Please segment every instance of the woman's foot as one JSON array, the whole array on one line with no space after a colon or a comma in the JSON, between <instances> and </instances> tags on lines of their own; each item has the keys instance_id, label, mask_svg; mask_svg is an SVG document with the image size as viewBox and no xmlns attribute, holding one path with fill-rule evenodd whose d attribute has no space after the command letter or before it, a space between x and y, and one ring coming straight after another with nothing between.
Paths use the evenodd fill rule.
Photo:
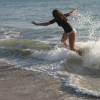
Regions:
<instances>
[{"instance_id":1,"label":"woman's foot","mask_svg":"<svg viewBox=\"0 0 100 100\"><path fill-rule=\"evenodd\" d=\"M79 49L74 48L76 49L70 49L72 50L79 54L81 57L82 55L82 51Z\"/></svg>"},{"instance_id":2,"label":"woman's foot","mask_svg":"<svg viewBox=\"0 0 100 100\"><path fill-rule=\"evenodd\" d=\"M79 49L74 50L77 52L75 53L78 53L81 57L82 55L82 51Z\"/></svg>"}]
</instances>

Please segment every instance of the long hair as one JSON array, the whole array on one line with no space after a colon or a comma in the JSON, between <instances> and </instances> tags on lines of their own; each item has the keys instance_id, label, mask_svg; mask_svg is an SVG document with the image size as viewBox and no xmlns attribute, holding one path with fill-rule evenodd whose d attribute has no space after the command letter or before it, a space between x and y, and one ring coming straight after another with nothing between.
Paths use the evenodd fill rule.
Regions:
<instances>
[{"instance_id":1,"label":"long hair","mask_svg":"<svg viewBox=\"0 0 100 100\"><path fill-rule=\"evenodd\" d=\"M62 14L59 10L55 9L54 9L52 13L53 17L57 20L60 21L67 21L67 20L63 13Z\"/></svg>"}]
</instances>

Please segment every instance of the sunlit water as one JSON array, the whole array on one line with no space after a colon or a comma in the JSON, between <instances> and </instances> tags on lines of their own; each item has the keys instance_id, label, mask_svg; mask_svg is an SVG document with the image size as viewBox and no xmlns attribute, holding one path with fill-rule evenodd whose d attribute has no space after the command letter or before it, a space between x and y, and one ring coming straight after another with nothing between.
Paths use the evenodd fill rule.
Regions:
<instances>
[{"instance_id":1,"label":"sunlit water","mask_svg":"<svg viewBox=\"0 0 100 100\"><path fill-rule=\"evenodd\" d=\"M64 86L73 88L75 91L80 93L85 94L96 96L100 96L100 42L99 36L100 30L100 18L99 20L100 13L98 13L100 8L100 1L98 0L87 0L89 1L83 0L57 0L59 1L53 0L5 0L0 0L0 58L9 61L9 63L15 64L17 68L18 67L24 68L28 70L32 70L47 73L57 79L61 80L62 84L64 80ZM60 41L62 36L63 30L60 28L55 24L45 27L41 26L36 26L31 24L32 21L43 22L50 20L53 18L51 13L53 9L54 9L57 8L63 12L64 13L68 12L69 11L73 8L78 8L76 16L70 17L69 20L70 22L77 31L78 33L76 37L76 44L80 49L82 52L82 56L80 56L76 53L69 50L70 49L63 48L63 46Z\"/></svg>"}]
</instances>

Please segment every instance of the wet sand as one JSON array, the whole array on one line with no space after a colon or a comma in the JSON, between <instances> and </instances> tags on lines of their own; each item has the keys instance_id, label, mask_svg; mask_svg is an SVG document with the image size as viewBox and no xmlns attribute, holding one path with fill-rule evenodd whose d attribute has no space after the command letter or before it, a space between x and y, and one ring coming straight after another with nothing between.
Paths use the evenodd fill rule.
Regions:
<instances>
[{"instance_id":1,"label":"wet sand","mask_svg":"<svg viewBox=\"0 0 100 100\"><path fill-rule=\"evenodd\" d=\"M61 82L48 75L47 74L33 71L28 71L24 69L17 68L16 69L14 65L9 64L4 61L0 61L0 100L100 100L100 99L95 98L91 97L88 97L80 95L75 94L72 90L68 88L64 88Z\"/></svg>"}]
</instances>

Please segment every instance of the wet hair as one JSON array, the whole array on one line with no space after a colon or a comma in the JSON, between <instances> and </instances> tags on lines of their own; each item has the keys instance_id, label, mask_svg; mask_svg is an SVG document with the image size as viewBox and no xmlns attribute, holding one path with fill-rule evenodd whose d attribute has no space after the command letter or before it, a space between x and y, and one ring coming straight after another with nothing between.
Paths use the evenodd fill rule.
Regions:
<instances>
[{"instance_id":1,"label":"wet hair","mask_svg":"<svg viewBox=\"0 0 100 100\"><path fill-rule=\"evenodd\" d=\"M57 20L62 21L67 21L67 20L63 13L56 9L55 8L52 12L53 17Z\"/></svg>"}]
</instances>

